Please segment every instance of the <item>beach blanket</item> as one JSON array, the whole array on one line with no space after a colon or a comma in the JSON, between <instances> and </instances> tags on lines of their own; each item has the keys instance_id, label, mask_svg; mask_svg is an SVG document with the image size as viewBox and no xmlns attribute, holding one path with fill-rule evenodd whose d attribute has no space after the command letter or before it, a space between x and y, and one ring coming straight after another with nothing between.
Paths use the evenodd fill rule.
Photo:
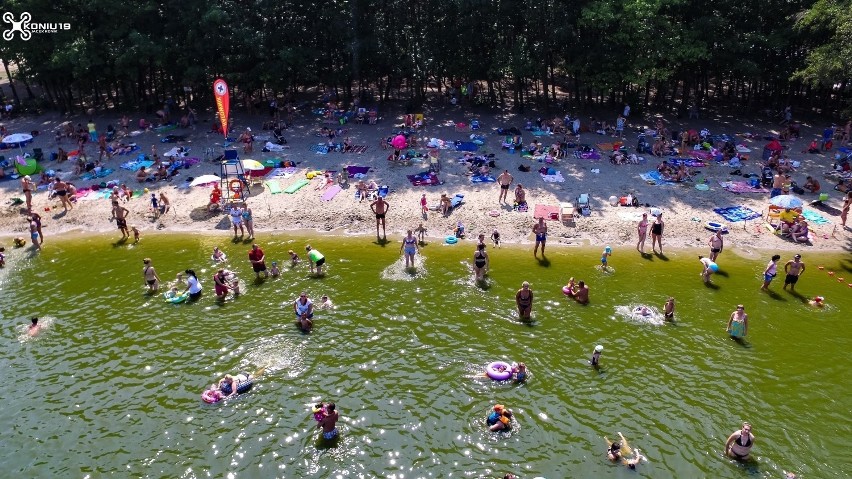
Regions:
<instances>
[{"instance_id":1,"label":"beach blanket","mask_svg":"<svg viewBox=\"0 0 852 479\"><path fill-rule=\"evenodd\" d=\"M279 182L276 180L266 180L265 183L266 187L270 190L270 194L278 194L282 192Z\"/></svg>"},{"instance_id":2,"label":"beach blanket","mask_svg":"<svg viewBox=\"0 0 852 479\"><path fill-rule=\"evenodd\" d=\"M654 185L675 184L676 182L664 179L661 174L661 173L655 170L653 170L646 173L640 174L640 176L646 183L650 185Z\"/></svg>"},{"instance_id":3,"label":"beach blanket","mask_svg":"<svg viewBox=\"0 0 852 479\"><path fill-rule=\"evenodd\" d=\"M473 152L478 150L478 146L476 143L472 142L461 142L457 144L456 145L456 151L469 151Z\"/></svg>"},{"instance_id":4,"label":"beach blanket","mask_svg":"<svg viewBox=\"0 0 852 479\"><path fill-rule=\"evenodd\" d=\"M565 180L560 171L556 171L555 174L551 174L539 173L543 181L551 183L558 182L560 183L565 181Z\"/></svg>"},{"instance_id":5,"label":"beach blanket","mask_svg":"<svg viewBox=\"0 0 852 479\"><path fill-rule=\"evenodd\" d=\"M247 177L252 178L264 178L274 169L271 167L267 167L262 170L247 170L245 173Z\"/></svg>"},{"instance_id":6,"label":"beach blanket","mask_svg":"<svg viewBox=\"0 0 852 479\"><path fill-rule=\"evenodd\" d=\"M363 153L367 151L368 147L367 145L353 145L350 150L351 153L355 153L359 154Z\"/></svg>"},{"instance_id":7,"label":"beach blanket","mask_svg":"<svg viewBox=\"0 0 852 479\"><path fill-rule=\"evenodd\" d=\"M155 128L154 130L159 133L162 133L177 129L177 125L175 124L166 124L168 125L163 125Z\"/></svg>"},{"instance_id":8,"label":"beach blanket","mask_svg":"<svg viewBox=\"0 0 852 479\"><path fill-rule=\"evenodd\" d=\"M740 194L745 193L767 193L770 191L760 186L753 187L744 181L720 181L719 183L724 189L734 193Z\"/></svg>"},{"instance_id":9,"label":"beach blanket","mask_svg":"<svg viewBox=\"0 0 852 479\"><path fill-rule=\"evenodd\" d=\"M332 199L342 190L340 186L336 185L331 185L320 198L324 201L329 201Z\"/></svg>"},{"instance_id":10,"label":"beach blanket","mask_svg":"<svg viewBox=\"0 0 852 479\"><path fill-rule=\"evenodd\" d=\"M830 224L830 221L825 218L818 213L814 211L805 209L807 210L803 210L803 215L805 219L809 222L814 225L823 225Z\"/></svg>"},{"instance_id":11,"label":"beach blanket","mask_svg":"<svg viewBox=\"0 0 852 479\"><path fill-rule=\"evenodd\" d=\"M690 168L699 168L706 167L706 163L702 160L687 158L675 158L673 159L668 159L668 164L677 167L683 165Z\"/></svg>"},{"instance_id":12,"label":"beach blanket","mask_svg":"<svg viewBox=\"0 0 852 479\"><path fill-rule=\"evenodd\" d=\"M96 173L94 171L86 173L81 175L80 178L84 180L91 180L95 178L102 178L107 176L111 174L114 170L106 168L108 169L102 169L100 172Z\"/></svg>"},{"instance_id":13,"label":"beach blanket","mask_svg":"<svg viewBox=\"0 0 852 479\"><path fill-rule=\"evenodd\" d=\"M299 179L294 183L287 187L284 192L288 194L293 194L303 187L309 184L309 180L305 179Z\"/></svg>"},{"instance_id":14,"label":"beach blanket","mask_svg":"<svg viewBox=\"0 0 852 479\"><path fill-rule=\"evenodd\" d=\"M558 220L559 216L559 206L548 205L536 204L534 208L534 212L533 216L535 219L542 218L546 220Z\"/></svg>"},{"instance_id":15,"label":"beach blanket","mask_svg":"<svg viewBox=\"0 0 852 479\"><path fill-rule=\"evenodd\" d=\"M689 156L690 156L697 159L704 160L709 160L713 159L713 157L709 151L699 150L689 150Z\"/></svg>"},{"instance_id":16,"label":"beach blanket","mask_svg":"<svg viewBox=\"0 0 852 479\"><path fill-rule=\"evenodd\" d=\"M347 172L349 178L353 178L358 174L364 175L369 172L370 168L369 166L350 165L346 167Z\"/></svg>"},{"instance_id":17,"label":"beach blanket","mask_svg":"<svg viewBox=\"0 0 852 479\"><path fill-rule=\"evenodd\" d=\"M286 149L289 149L289 146L276 144L271 142L267 141L264 146L264 149L270 152L280 152Z\"/></svg>"},{"instance_id":18,"label":"beach blanket","mask_svg":"<svg viewBox=\"0 0 852 479\"><path fill-rule=\"evenodd\" d=\"M732 207L718 208L714 209L713 211L720 215L728 221L733 222L746 221L762 217L760 214L744 206L730 206Z\"/></svg>"},{"instance_id":19,"label":"beach blanket","mask_svg":"<svg viewBox=\"0 0 852 479\"><path fill-rule=\"evenodd\" d=\"M153 161L145 160L139 160L137 159L120 164L120 168L131 171L137 171L140 167L144 167L147 169L151 167L154 163Z\"/></svg>"},{"instance_id":20,"label":"beach blanket","mask_svg":"<svg viewBox=\"0 0 852 479\"><path fill-rule=\"evenodd\" d=\"M451 200L451 208L453 208L454 209L458 207L463 203L464 199L464 195L462 194L456 194Z\"/></svg>"},{"instance_id":21,"label":"beach blanket","mask_svg":"<svg viewBox=\"0 0 852 479\"><path fill-rule=\"evenodd\" d=\"M429 172L425 172L414 175L407 175L408 180L410 181L413 186L437 185L441 184L441 183L436 174Z\"/></svg>"},{"instance_id":22,"label":"beach blanket","mask_svg":"<svg viewBox=\"0 0 852 479\"><path fill-rule=\"evenodd\" d=\"M163 153L163 156L167 158L174 157L183 157L188 156L189 148L179 147L174 147L169 150Z\"/></svg>"},{"instance_id":23,"label":"beach blanket","mask_svg":"<svg viewBox=\"0 0 852 479\"><path fill-rule=\"evenodd\" d=\"M532 135L538 137L551 135L550 131L544 130L540 130L536 129L531 131Z\"/></svg>"},{"instance_id":24,"label":"beach blanket","mask_svg":"<svg viewBox=\"0 0 852 479\"><path fill-rule=\"evenodd\" d=\"M514 204L513 206L513 210L519 212L527 212L528 210L528 203L524 202L525 203L518 204Z\"/></svg>"},{"instance_id":25,"label":"beach blanket","mask_svg":"<svg viewBox=\"0 0 852 479\"><path fill-rule=\"evenodd\" d=\"M597 160L601 160L601 155L596 151L585 152L577 151L573 152L574 157L578 159Z\"/></svg>"},{"instance_id":26,"label":"beach blanket","mask_svg":"<svg viewBox=\"0 0 852 479\"><path fill-rule=\"evenodd\" d=\"M288 178L296 173L296 167L288 167L286 168L275 168L270 171L266 176L267 179L279 178Z\"/></svg>"},{"instance_id":27,"label":"beach blanket","mask_svg":"<svg viewBox=\"0 0 852 479\"><path fill-rule=\"evenodd\" d=\"M329 150L329 149L328 145L324 144L313 144L315 145L310 145L309 149L314 152L318 154L327 154Z\"/></svg>"},{"instance_id":28,"label":"beach blanket","mask_svg":"<svg viewBox=\"0 0 852 479\"><path fill-rule=\"evenodd\" d=\"M475 175L470 178L471 183L487 183L496 182L496 180L493 176L489 175Z\"/></svg>"}]
</instances>

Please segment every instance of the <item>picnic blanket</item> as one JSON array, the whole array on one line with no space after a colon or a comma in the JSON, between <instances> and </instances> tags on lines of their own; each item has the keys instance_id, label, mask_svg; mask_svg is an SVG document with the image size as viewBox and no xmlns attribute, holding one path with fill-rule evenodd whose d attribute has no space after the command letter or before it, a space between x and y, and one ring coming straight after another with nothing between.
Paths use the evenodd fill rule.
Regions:
<instances>
[{"instance_id":1,"label":"picnic blanket","mask_svg":"<svg viewBox=\"0 0 852 479\"><path fill-rule=\"evenodd\" d=\"M276 180L269 179L264 182L266 186L269 190L271 195L272 194L278 194L282 192L279 182Z\"/></svg>"},{"instance_id":2,"label":"picnic blanket","mask_svg":"<svg viewBox=\"0 0 852 479\"><path fill-rule=\"evenodd\" d=\"M702 160L689 158L676 158L672 159L668 159L667 162L671 165L677 167L683 165L690 168L699 168L706 167L706 163Z\"/></svg>"},{"instance_id":3,"label":"picnic blanket","mask_svg":"<svg viewBox=\"0 0 852 479\"><path fill-rule=\"evenodd\" d=\"M266 174L266 179L271 179L280 177L284 178L288 178L296 173L296 167L288 167L286 168L275 168L270 171Z\"/></svg>"},{"instance_id":4,"label":"picnic blanket","mask_svg":"<svg viewBox=\"0 0 852 479\"><path fill-rule=\"evenodd\" d=\"M478 146L476 143L472 142L461 142L456 144L456 151L469 151L473 152L478 150Z\"/></svg>"},{"instance_id":5,"label":"picnic blanket","mask_svg":"<svg viewBox=\"0 0 852 479\"><path fill-rule=\"evenodd\" d=\"M363 153L367 151L368 147L367 145L353 145L350 150L350 152L359 154Z\"/></svg>"},{"instance_id":6,"label":"picnic blanket","mask_svg":"<svg viewBox=\"0 0 852 479\"><path fill-rule=\"evenodd\" d=\"M496 180L493 176L489 175L475 175L470 178L471 183L487 183L496 182Z\"/></svg>"},{"instance_id":7,"label":"picnic blanket","mask_svg":"<svg viewBox=\"0 0 852 479\"><path fill-rule=\"evenodd\" d=\"M719 184L726 190L735 193L739 194L744 193L767 193L770 191L760 186L753 187L744 181L720 181Z\"/></svg>"},{"instance_id":8,"label":"picnic blanket","mask_svg":"<svg viewBox=\"0 0 852 479\"><path fill-rule=\"evenodd\" d=\"M369 172L370 168L369 166L350 165L345 167L347 171L349 178L353 178L358 174L364 175Z\"/></svg>"},{"instance_id":9,"label":"picnic blanket","mask_svg":"<svg viewBox=\"0 0 852 479\"><path fill-rule=\"evenodd\" d=\"M429 172L425 172L414 175L407 175L408 180L410 181L413 186L437 185L441 184L441 183L436 174Z\"/></svg>"},{"instance_id":10,"label":"picnic blanket","mask_svg":"<svg viewBox=\"0 0 852 479\"><path fill-rule=\"evenodd\" d=\"M120 168L131 171L137 171L141 167L150 168L155 162L148 160L141 160L137 159L120 164Z\"/></svg>"},{"instance_id":11,"label":"picnic blanket","mask_svg":"<svg viewBox=\"0 0 852 479\"><path fill-rule=\"evenodd\" d=\"M714 209L713 211L720 215L728 221L733 222L745 221L755 219L761 217L760 213L754 211L744 206L730 206L732 207L718 208Z\"/></svg>"},{"instance_id":12,"label":"picnic blanket","mask_svg":"<svg viewBox=\"0 0 852 479\"><path fill-rule=\"evenodd\" d=\"M551 174L539 173L543 181L551 183L556 182L564 182L565 180L560 171L556 170L555 174Z\"/></svg>"},{"instance_id":13,"label":"picnic blanket","mask_svg":"<svg viewBox=\"0 0 852 479\"><path fill-rule=\"evenodd\" d=\"M587 152L575 151L573 153L574 157L578 159L597 160L601 159L601 155L595 150Z\"/></svg>"},{"instance_id":14,"label":"picnic blanket","mask_svg":"<svg viewBox=\"0 0 852 479\"><path fill-rule=\"evenodd\" d=\"M654 185L675 184L676 182L663 178L661 173L655 170L653 170L646 173L640 174L640 176L644 181L650 185Z\"/></svg>"},{"instance_id":15,"label":"picnic blanket","mask_svg":"<svg viewBox=\"0 0 852 479\"><path fill-rule=\"evenodd\" d=\"M831 222L818 213L814 211L805 209L803 211L803 215L806 220L812 224L817 225L824 225L829 224Z\"/></svg>"},{"instance_id":16,"label":"picnic blanket","mask_svg":"<svg viewBox=\"0 0 852 479\"><path fill-rule=\"evenodd\" d=\"M558 220L559 216L559 206L548 205L536 204L534 208L534 212L533 216L535 219L542 218L546 220Z\"/></svg>"},{"instance_id":17,"label":"picnic blanket","mask_svg":"<svg viewBox=\"0 0 852 479\"><path fill-rule=\"evenodd\" d=\"M303 187L309 184L309 180L305 179L299 179L294 183L287 187L284 192L288 194L293 194Z\"/></svg>"},{"instance_id":18,"label":"picnic blanket","mask_svg":"<svg viewBox=\"0 0 852 479\"><path fill-rule=\"evenodd\" d=\"M329 201L335 197L342 189L339 185L331 185L320 198L324 201Z\"/></svg>"},{"instance_id":19,"label":"picnic blanket","mask_svg":"<svg viewBox=\"0 0 852 479\"><path fill-rule=\"evenodd\" d=\"M709 151L699 150L689 150L689 156L690 156L697 159L704 160L709 160L713 159L713 157Z\"/></svg>"}]
</instances>

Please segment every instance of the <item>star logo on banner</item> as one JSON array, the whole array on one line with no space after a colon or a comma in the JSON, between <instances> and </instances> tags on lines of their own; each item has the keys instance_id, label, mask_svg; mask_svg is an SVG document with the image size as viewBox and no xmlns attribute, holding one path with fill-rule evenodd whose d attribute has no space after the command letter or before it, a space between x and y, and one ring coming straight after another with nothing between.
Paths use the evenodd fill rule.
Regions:
<instances>
[{"instance_id":1,"label":"star logo on banner","mask_svg":"<svg viewBox=\"0 0 852 479\"><path fill-rule=\"evenodd\" d=\"M227 91L227 90L224 84L220 83L216 86L217 93L220 95L224 95Z\"/></svg>"}]
</instances>

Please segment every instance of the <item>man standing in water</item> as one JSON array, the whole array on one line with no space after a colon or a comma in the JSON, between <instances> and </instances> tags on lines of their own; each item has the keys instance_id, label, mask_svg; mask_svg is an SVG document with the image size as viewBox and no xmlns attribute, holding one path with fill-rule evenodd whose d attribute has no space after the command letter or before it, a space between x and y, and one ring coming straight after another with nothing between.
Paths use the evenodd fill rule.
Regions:
<instances>
[{"instance_id":1,"label":"man standing in water","mask_svg":"<svg viewBox=\"0 0 852 479\"><path fill-rule=\"evenodd\" d=\"M516 293L516 303L521 321L527 322L531 321L531 311L533 300L533 293L528 282L524 281L522 284L522 288Z\"/></svg>"},{"instance_id":2,"label":"man standing in water","mask_svg":"<svg viewBox=\"0 0 852 479\"><path fill-rule=\"evenodd\" d=\"M126 217L129 213L129 210L128 210L122 206L120 206L117 200L113 200L112 205L112 216L109 220L115 219L117 228L121 231L123 235L121 239L123 240L129 237L129 231L127 225Z\"/></svg>"},{"instance_id":3,"label":"man standing in water","mask_svg":"<svg viewBox=\"0 0 852 479\"><path fill-rule=\"evenodd\" d=\"M714 262L723 249L724 244L722 236L722 232L720 228L714 235L710 237L709 241L710 251L709 259Z\"/></svg>"},{"instance_id":4,"label":"man standing in water","mask_svg":"<svg viewBox=\"0 0 852 479\"><path fill-rule=\"evenodd\" d=\"M534 256L537 256L537 252L540 244L543 258L545 254L545 250L547 231L547 226L544 221L544 218L539 218L538 224L534 225L532 232L535 234L535 241Z\"/></svg>"},{"instance_id":5,"label":"man standing in water","mask_svg":"<svg viewBox=\"0 0 852 479\"><path fill-rule=\"evenodd\" d=\"M505 170L502 174L498 176L497 181L500 187L500 192L498 200L500 202L505 202L507 198L508 191L513 181L513 176L507 171L509 170Z\"/></svg>"},{"instance_id":6,"label":"man standing in water","mask_svg":"<svg viewBox=\"0 0 852 479\"><path fill-rule=\"evenodd\" d=\"M34 246L39 250L41 250L41 243L39 240L38 224L32 216L28 216L27 219L29 225L31 240Z\"/></svg>"},{"instance_id":7,"label":"man standing in water","mask_svg":"<svg viewBox=\"0 0 852 479\"><path fill-rule=\"evenodd\" d=\"M337 412L335 403L331 402L326 405L326 415L319 421L317 427L322 427L322 435L325 440L331 440L338 436L338 432L336 428L336 423L339 418L339 413Z\"/></svg>"},{"instance_id":8,"label":"man standing in water","mask_svg":"<svg viewBox=\"0 0 852 479\"><path fill-rule=\"evenodd\" d=\"M794 291L797 282L801 274L803 274L805 270L805 264L799 260L801 260L801 254L796 254L793 259L788 261L785 265L784 269L786 274L785 282L783 288L786 289L789 284L791 291Z\"/></svg>"},{"instance_id":9,"label":"man standing in water","mask_svg":"<svg viewBox=\"0 0 852 479\"><path fill-rule=\"evenodd\" d=\"M389 208L389 204L380 195L370 206L375 215L376 219L377 240L379 237L379 226L381 225L383 237L386 239L386 235L385 228L386 227L385 218L387 212Z\"/></svg>"},{"instance_id":10,"label":"man standing in water","mask_svg":"<svg viewBox=\"0 0 852 479\"><path fill-rule=\"evenodd\" d=\"M252 245L252 249L249 251L248 256L254 272L256 273L256 277L260 278L262 272L264 277L264 278L268 277L267 268L265 262L265 253L256 243Z\"/></svg>"}]
</instances>

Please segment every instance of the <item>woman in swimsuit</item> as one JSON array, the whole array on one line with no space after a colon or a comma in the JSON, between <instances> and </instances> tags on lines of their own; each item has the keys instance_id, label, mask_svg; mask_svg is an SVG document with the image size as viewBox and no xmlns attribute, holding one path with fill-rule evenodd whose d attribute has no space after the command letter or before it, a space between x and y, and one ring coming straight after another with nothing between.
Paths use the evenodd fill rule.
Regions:
<instances>
[{"instance_id":1,"label":"woman in swimsuit","mask_svg":"<svg viewBox=\"0 0 852 479\"><path fill-rule=\"evenodd\" d=\"M27 210L28 214L32 209L32 191L35 190L35 185L32 181L30 176L26 174L21 180L21 185L23 194L25 195Z\"/></svg>"},{"instance_id":2,"label":"woman in swimsuit","mask_svg":"<svg viewBox=\"0 0 852 479\"><path fill-rule=\"evenodd\" d=\"M160 279L151 263L151 258L146 258L142 260L144 265L143 270L143 275L150 292L156 292L159 287Z\"/></svg>"},{"instance_id":3,"label":"woman in swimsuit","mask_svg":"<svg viewBox=\"0 0 852 479\"><path fill-rule=\"evenodd\" d=\"M489 259L488 255L485 250L486 245L482 243L477 245L477 250L473 253L475 279L480 282L484 277L484 275L489 265Z\"/></svg>"},{"instance_id":4,"label":"woman in swimsuit","mask_svg":"<svg viewBox=\"0 0 852 479\"><path fill-rule=\"evenodd\" d=\"M220 268L217 273L213 275L214 283L214 290L217 297L223 300L227 295L230 289L228 281L228 276L225 270Z\"/></svg>"},{"instance_id":5,"label":"woman in swimsuit","mask_svg":"<svg viewBox=\"0 0 852 479\"><path fill-rule=\"evenodd\" d=\"M230 215L234 231L234 236L237 237L237 228L239 227L240 232L240 236L244 236L244 229L242 215L242 209L236 206L233 206L230 211Z\"/></svg>"},{"instance_id":6,"label":"woman in swimsuit","mask_svg":"<svg viewBox=\"0 0 852 479\"><path fill-rule=\"evenodd\" d=\"M644 245L647 235L648 222L647 219L647 213L643 213L642 218L637 226L638 239L637 246L637 250L644 254Z\"/></svg>"},{"instance_id":7,"label":"woman in swimsuit","mask_svg":"<svg viewBox=\"0 0 852 479\"><path fill-rule=\"evenodd\" d=\"M522 288L516 293L516 303L521 320L527 322L531 320L531 311L533 300L533 293L528 282L524 281L522 284Z\"/></svg>"},{"instance_id":8,"label":"woman in swimsuit","mask_svg":"<svg viewBox=\"0 0 852 479\"><path fill-rule=\"evenodd\" d=\"M664 316L666 320L674 320L675 300L673 297L669 297L664 306Z\"/></svg>"},{"instance_id":9,"label":"woman in swimsuit","mask_svg":"<svg viewBox=\"0 0 852 479\"><path fill-rule=\"evenodd\" d=\"M656 218L652 225L651 234L652 232L652 249L656 254L656 244L659 243L660 250L658 254L663 254L662 243L662 235L663 231L664 223L662 219L662 213L658 213Z\"/></svg>"},{"instance_id":10,"label":"woman in swimsuit","mask_svg":"<svg viewBox=\"0 0 852 479\"><path fill-rule=\"evenodd\" d=\"M249 239L254 239L253 221L252 210L246 204L242 212L241 216L246 229L249 234Z\"/></svg>"},{"instance_id":11,"label":"woman in swimsuit","mask_svg":"<svg viewBox=\"0 0 852 479\"><path fill-rule=\"evenodd\" d=\"M744 307L741 303L733 313L732 311L726 330L732 338L742 338L747 334L748 324L748 315L744 311Z\"/></svg>"},{"instance_id":12,"label":"woman in swimsuit","mask_svg":"<svg viewBox=\"0 0 852 479\"><path fill-rule=\"evenodd\" d=\"M749 459L749 455L755 439L751 432L751 426L748 422L744 422L741 429L731 434L728 438L725 445L725 453L729 456L739 460L745 460Z\"/></svg>"},{"instance_id":13,"label":"woman in swimsuit","mask_svg":"<svg viewBox=\"0 0 852 479\"><path fill-rule=\"evenodd\" d=\"M404 253L406 264L406 268L414 268L414 256L419 250L416 237L413 235L413 231L410 228L407 232L407 236L403 239L400 251Z\"/></svg>"}]
</instances>

